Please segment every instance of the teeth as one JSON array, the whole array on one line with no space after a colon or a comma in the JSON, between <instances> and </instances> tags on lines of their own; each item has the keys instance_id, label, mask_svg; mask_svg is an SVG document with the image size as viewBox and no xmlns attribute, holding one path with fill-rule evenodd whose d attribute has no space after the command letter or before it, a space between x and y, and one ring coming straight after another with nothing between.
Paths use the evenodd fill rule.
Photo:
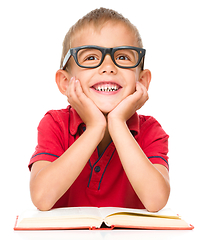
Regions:
<instances>
[{"instance_id":1,"label":"teeth","mask_svg":"<svg viewBox=\"0 0 200 240\"><path fill-rule=\"evenodd\" d=\"M102 91L106 92L117 91L118 89L118 87L116 86L110 86L112 87L108 86L100 86L102 87L99 86L98 88L94 88L98 91Z\"/></svg>"}]
</instances>

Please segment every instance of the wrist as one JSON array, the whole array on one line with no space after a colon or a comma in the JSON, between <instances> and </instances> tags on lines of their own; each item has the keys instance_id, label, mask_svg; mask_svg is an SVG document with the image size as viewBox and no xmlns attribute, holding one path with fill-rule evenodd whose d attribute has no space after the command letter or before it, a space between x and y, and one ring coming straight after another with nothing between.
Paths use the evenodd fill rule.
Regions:
<instances>
[{"instance_id":1,"label":"wrist","mask_svg":"<svg viewBox=\"0 0 200 240\"><path fill-rule=\"evenodd\" d=\"M93 124L90 124L86 125L86 132L90 132L93 136L94 137L95 137L99 138L100 142L103 138L105 133L106 127L105 125L101 124L91 125Z\"/></svg>"},{"instance_id":2,"label":"wrist","mask_svg":"<svg viewBox=\"0 0 200 240\"><path fill-rule=\"evenodd\" d=\"M121 119L117 118L108 117L108 126L109 132L115 131L119 129L121 129L125 127L127 127L126 121Z\"/></svg>"},{"instance_id":3,"label":"wrist","mask_svg":"<svg viewBox=\"0 0 200 240\"><path fill-rule=\"evenodd\" d=\"M107 118L108 124L109 125L113 125L114 124L116 125L121 124L119 125L123 124L126 124L126 120L117 115L112 115L114 114L109 113Z\"/></svg>"}]
</instances>

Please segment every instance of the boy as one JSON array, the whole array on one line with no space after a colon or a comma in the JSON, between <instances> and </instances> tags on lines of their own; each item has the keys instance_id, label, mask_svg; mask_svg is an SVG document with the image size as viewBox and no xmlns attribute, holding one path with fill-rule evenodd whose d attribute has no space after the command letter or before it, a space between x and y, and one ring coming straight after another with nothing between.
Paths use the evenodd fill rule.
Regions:
<instances>
[{"instance_id":1,"label":"boy","mask_svg":"<svg viewBox=\"0 0 200 240\"><path fill-rule=\"evenodd\" d=\"M112 10L101 8L91 12L77 22L68 32L63 43L63 50L61 62L61 69L56 72L56 82L61 93L67 96L70 106L63 110L49 111L40 122L38 129L38 144L29 164L31 171L30 188L32 200L36 207L41 210L47 210L57 207L90 206L110 206L136 208L145 208L149 211L155 212L161 209L166 205L170 191L168 168L168 136L154 118L137 115L136 111L142 107L148 98L148 89L151 79L151 72L143 67L145 51L142 47L142 41L136 28L123 16Z\"/></svg>"}]
</instances>

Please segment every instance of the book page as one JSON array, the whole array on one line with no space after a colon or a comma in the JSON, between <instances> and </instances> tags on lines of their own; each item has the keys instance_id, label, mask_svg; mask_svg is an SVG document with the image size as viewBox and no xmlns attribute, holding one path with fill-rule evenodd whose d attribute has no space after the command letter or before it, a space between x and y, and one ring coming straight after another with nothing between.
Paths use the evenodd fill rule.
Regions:
<instances>
[{"instance_id":1,"label":"book page","mask_svg":"<svg viewBox=\"0 0 200 240\"><path fill-rule=\"evenodd\" d=\"M149 215L136 215L128 213L123 214L118 214L114 215L116 214L111 215L106 218L106 223L109 225L119 226L123 226L133 228L139 228L146 229L144 228L151 229L166 229L164 228L171 229L188 228L190 227L184 220L171 218L161 217L153 217Z\"/></svg>"},{"instance_id":2,"label":"book page","mask_svg":"<svg viewBox=\"0 0 200 240\"><path fill-rule=\"evenodd\" d=\"M99 208L93 207L74 207L70 208L61 208L53 209L49 211L39 211L38 209L28 210L22 213L19 217L19 221L23 218L46 218L59 217L66 216L64 217L79 216L99 218L105 219L106 216L117 213L125 212L129 213L142 214L146 215L170 217L174 218L178 218L177 214L176 214L170 209L164 209L158 212L154 213L148 212L147 210L143 209L134 209L126 208L106 207Z\"/></svg>"},{"instance_id":3,"label":"book page","mask_svg":"<svg viewBox=\"0 0 200 240\"><path fill-rule=\"evenodd\" d=\"M72 208L61 208L53 209L49 211L41 211L37 209L29 210L24 211L19 217L18 223L19 222L25 218L44 218L63 217L69 217L69 218L73 216L76 217L84 217L101 218L101 215L98 208L92 207L74 207Z\"/></svg>"},{"instance_id":4,"label":"book page","mask_svg":"<svg viewBox=\"0 0 200 240\"><path fill-rule=\"evenodd\" d=\"M137 209L125 208L107 207L102 207L101 209L100 207L101 216L104 220L106 216L107 216L118 213L128 213L139 214L151 216L156 217L161 217L174 218L178 218L180 217L176 214L170 209L168 208L160 210L162 211L156 212L149 212L145 209Z\"/></svg>"},{"instance_id":5,"label":"book page","mask_svg":"<svg viewBox=\"0 0 200 240\"><path fill-rule=\"evenodd\" d=\"M151 213L144 209L131 209L127 208L105 207L101 208L91 207L74 207L72 208L61 208L53 209L49 211L40 211L36 209L32 210L28 210L19 216L18 223L19 224L20 223L22 219L40 219L44 218L45 220L50 219L56 218L56 219L60 218L71 219L82 219L83 221L83 218L88 219L96 219L95 221L101 222L106 219L107 216L111 216L116 214L119 213L125 213L140 214L150 216L157 216L175 218L180 218L169 209L164 209L156 213Z\"/></svg>"},{"instance_id":6,"label":"book page","mask_svg":"<svg viewBox=\"0 0 200 240\"><path fill-rule=\"evenodd\" d=\"M40 230L39 229L43 230L52 229L60 229L83 228L87 228L94 227L98 228L102 225L103 220L100 215L99 209L94 207L74 207L72 208L63 208L53 209L49 211L40 211L36 209L32 210L28 210L19 216L15 229L26 230L24 229L32 230L30 229L36 230Z\"/></svg>"}]
</instances>

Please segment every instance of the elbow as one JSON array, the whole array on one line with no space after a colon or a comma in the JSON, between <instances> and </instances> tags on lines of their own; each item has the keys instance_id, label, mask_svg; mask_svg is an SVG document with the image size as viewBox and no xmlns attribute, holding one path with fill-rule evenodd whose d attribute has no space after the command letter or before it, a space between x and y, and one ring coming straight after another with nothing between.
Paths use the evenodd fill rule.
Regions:
<instances>
[{"instance_id":1,"label":"elbow","mask_svg":"<svg viewBox=\"0 0 200 240\"><path fill-rule=\"evenodd\" d=\"M52 209L52 206L49 205L45 203L34 203L34 204L37 208L38 210L43 211L48 211Z\"/></svg>"},{"instance_id":2,"label":"elbow","mask_svg":"<svg viewBox=\"0 0 200 240\"><path fill-rule=\"evenodd\" d=\"M148 212L157 212L164 208L164 207L166 204L163 205L159 204L151 204L145 207Z\"/></svg>"},{"instance_id":3,"label":"elbow","mask_svg":"<svg viewBox=\"0 0 200 240\"><path fill-rule=\"evenodd\" d=\"M152 212L157 212L164 208L166 205L168 201L169 196L169 192L168 194L160 194L160 196L155 197L157 198L148 199L148 201L144 205L147 211Z\"/></svg>"},{"instance_id":4,"label":"elbow","mask_svg":"<svg viewBox=\"0 0 200 240\"><path fill-rule=\"evenodd\" d=\"M31 192L31 198L32 202L38 210L42 211L46 211L51 210L55 203L51 198L51 197L41 193L37 192Z\"/></svg>"},{"instance_id":5,"label":"elbow","mask_svg":"<svg viewBox=\"0 0 200 240\"><path fill-rule=\"evenodd\" d=\"M49 201L45 201L45 199L37 198L32 198L32 201L36 208L41 211L48 211L52 209L53 205L54 204L49 203Z\"/></svg>"}]
</instances>

